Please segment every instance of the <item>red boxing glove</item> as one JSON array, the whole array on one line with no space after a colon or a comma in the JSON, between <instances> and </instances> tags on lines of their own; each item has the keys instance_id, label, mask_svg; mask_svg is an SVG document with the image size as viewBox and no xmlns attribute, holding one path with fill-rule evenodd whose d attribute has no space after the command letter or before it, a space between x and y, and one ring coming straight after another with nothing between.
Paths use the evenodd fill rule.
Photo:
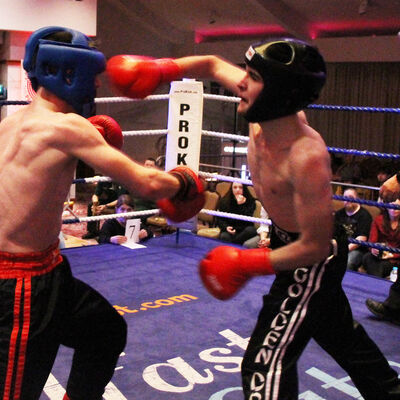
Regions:
<instances>
[{"instance_id":1,"label":"red boxing glove","mask_svg":"<svg viewBox=\"0 0 400 400\"><path fill-rule=\"evenodd\" d=\"M215 297L221 300L227 300L236 294L246 283L252 276L276 274L271 264L269 255L270 249L264 248L245 250L229 246L219 246L210 251L200 263L199 270L200 276L207 290Z\"/></svg>"},{"instance_id":2,"label":"red boxing glove","mask_svg":"<svg viewBox=\"0 0 400 400\"><path fill-rule=\"evenodd\" d=\"M88 119L101 134L104 138L108 144L118 149L121 149L123 145L123 136L122 131L118 123L112 118L106 115L97 115L89 118Z\"/></svg>"},{"instance_id":3,"label":"red boxing glove","mask_svg":"<svg viewBox=\"0 0 400 400\"><path fill-rule=\"evenodd\" d=\"M168 172L178 178L180 182L180 188L177 194L172 199L162 199L157 202L157 205L166 217L175 222L182 222L187 220L194 216L203 208L205 201L204 188L202 182L197 174L189 168L184 166L179 166Z\"/></svg>"},{"instance_id":4,"label":"red boxing glove","mask_svg":"<svg viewBox=\"0 0 400 400\"><path fill-rule=\"evenodd\" d=\"M171 59L153 59L149 57L129 55L118 55L111 58L107 63L107 73L111 83L115 88L119 92L123 95L132 98L143 98L153 93L159 85L173 81L182 77L182 69Z\"/></svg>"}]
</instances>

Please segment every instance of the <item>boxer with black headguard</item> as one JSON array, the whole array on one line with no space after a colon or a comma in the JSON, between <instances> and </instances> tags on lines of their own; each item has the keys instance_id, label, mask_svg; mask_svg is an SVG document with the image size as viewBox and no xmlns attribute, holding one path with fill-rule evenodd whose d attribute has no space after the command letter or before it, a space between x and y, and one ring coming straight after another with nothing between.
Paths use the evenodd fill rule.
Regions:
<instances>
[{"instance_id":1,"label":"boxer with black headguard","mask_svg":"<svg viewBox=\"0 0 400 400\"><path fill-rule=\"evenodd\" d=\"M298 398L297 361L311 338L315 339L347 372L365 400L398 399L400 395L400 382L396 373L360 324L354 321L349 303L341 285L342 278L346 270L347 242L345 237L334 231L332 203L330 159L326 146L319 133L308 125L303 109L317 99L326 79L325 63L317 48L303 41L290 38L279 38L251 45L245 54L246 70L219 57L213 56L191 56L174 60L178 77L209 79L217 82L241 98L237 111L251 123L248 148L248 159L252 180L258 197L273 222L271 241L272 251L266 248L245 250L227 246L216 247L200 262L200 276L207 290L217 298L225 300L235 295L251 277L275 273L276 277L268 294L264 296L264 303L244 357L242 365L243 388L246 400L293 400ZM136 96L134 86L139 87L142 82L151 80L151 69L147 63L134 78L135 85L130 81L130 95ZM136 66L126 74L132 79ZM157 78L158 85L165 81Z\"/></svg>"}]
</instances>

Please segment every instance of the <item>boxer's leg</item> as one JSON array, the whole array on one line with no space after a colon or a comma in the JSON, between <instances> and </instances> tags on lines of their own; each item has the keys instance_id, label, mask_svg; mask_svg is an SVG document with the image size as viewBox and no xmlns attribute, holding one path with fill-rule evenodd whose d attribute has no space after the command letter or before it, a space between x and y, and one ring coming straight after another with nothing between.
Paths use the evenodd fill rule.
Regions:
<instances>
[{"instance_id":1,"label":"boxer's leg","mask_svg":"<svg viewBox=\"0 0 400 400\"><path fill-rule=\"evenodd\" d=\"M111 379L120 354L126 345L127 326L124 320L111 305L108 301L104 299L101 295L85 283L75 279L73 290L70 294L71 298L71 313L63 327L62 344L74 349L73 362L67 386L67 394L71 400L101 400L105 387Z\"/></svg>"}]
</instances>

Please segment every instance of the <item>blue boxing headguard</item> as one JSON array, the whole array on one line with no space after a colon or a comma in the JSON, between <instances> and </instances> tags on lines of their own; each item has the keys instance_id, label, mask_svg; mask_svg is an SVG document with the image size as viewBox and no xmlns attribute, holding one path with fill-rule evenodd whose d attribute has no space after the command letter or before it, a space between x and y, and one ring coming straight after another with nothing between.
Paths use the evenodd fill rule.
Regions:
<instances>
[{"instance_id":1,"label":"blue boxing headguard","mask_svg":"<svg viewBox=\"0 0 400 400\"><path fill-rule=\"evenodd\" d=\"M78 31L62 27L52 26L39 29L31 34L25 46L25 55L23 65L35 91L42 86L64 100L74 108L77 113L88 117L93 109L96 92L96 76L105 70L106 62L104 54L90 46L90 38ZM59 32L66 33L71 40L67 43L46 38L51 35Z\"/></svg>"},{"instance_id":2,"label":"blue boxing headguard","mask_svg":"<svg viewBox=\"0 0 400 400\"><path fill-rule=\"evenodd\" d=\"M244 116L248 122L260 122L278 118L292 114L303 109L318 98L320 92L326 81L326 68L324 60L316 48L303 41L289 38L283 38L255 44L250 46L245 55L246 64L257 71L263 79L264 87L260 94Z\"/></svg>"}]
</instances>

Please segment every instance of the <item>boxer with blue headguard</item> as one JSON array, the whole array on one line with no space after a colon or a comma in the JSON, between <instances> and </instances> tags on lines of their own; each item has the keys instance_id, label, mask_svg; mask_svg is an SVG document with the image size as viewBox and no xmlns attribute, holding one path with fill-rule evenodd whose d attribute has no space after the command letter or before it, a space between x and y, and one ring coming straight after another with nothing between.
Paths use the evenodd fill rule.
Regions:
<instances>
[{"instance_id":1,"label":"boxer with blue headguard","mask_svg":"<svg viewBox=\"0 0 400 400\"><path fill-rule=\"evenodd\" d=\"M26 44L26 51L23 66L27 73L35 92L39 86L43 86L71 105L77 113L86 116L92 110L96 93L96 77L105 70L106 62L104 55L93 47L93 43L90 38L78 31L61 27L54 26L42 28L36 31L30 36ZM57 35L68 42L55 40Z\"/></svg>"},{"instance_id":2,"label":"boxer with blue headguard","mask_svg":"<svg viewBox=\"0 0 400 400\"><path fill-rule=\"evenodd\" d=\"M118 358L126 343L126 323L107 300L86 284L74 278L66 257L60 254L58 247L63 208L79 160L124 186L130 193L154 200L169 199L162 202L175 218L190 218L202 208L204 197L203 188L197 175L187 168L181 168L170 173L142 166L118 150L122 145L122 132L117 122L108 116L95 115L88 119L83 117L94 102L97 75L104 70L105 60L102 53L91 47L91 40L82 33L64 27L46 27L34 32L27 42L24 64L36 93L30 104L23 107L0 122L0 196L2 202L0 216L0 399L39 400L61 343L75 350L65 398L72 400L101 400L106 386L112 377Z\"/></svg>"},{"instance_id":3,"label":"boxer with blue headguard","mask_svg":"<svg viewBox=\"0 0 400 400\"><path fill-rule=\"evenodd\" d=\"M242 381L245 400L282 400L298 398L297 362L311 337L344 368L365 400L394 400L400 397L400 382L396 373L360 324L353 320L351 309L341 284L347 263L347 238L334 230L333 222L330 157L321 135L308 124L303 109L318 98L326 78L325 61L315 46L294 38L268 39L251 46L245 54L246 69L242 68L218 56L192 56L171 60L175 65L176 77L207 79L218 83L241 98L237 111L249 121L248 163L256 195L272 220L271 249L266 248L246 250L229 246L218 246L205 255L199 266L200 277L207 290L215 297L226 300L237 294L252 277L272 274L276 275L268 294L263 297L263 305L242 362ZM118 81L129 85L128 93L135 96L135 88L154 88L152 66L148 62L139 66L135 62ZM166 81L157 78L158 85ZM107 69L109 75L115 69Z\"/></svg>"}]
</instances>

